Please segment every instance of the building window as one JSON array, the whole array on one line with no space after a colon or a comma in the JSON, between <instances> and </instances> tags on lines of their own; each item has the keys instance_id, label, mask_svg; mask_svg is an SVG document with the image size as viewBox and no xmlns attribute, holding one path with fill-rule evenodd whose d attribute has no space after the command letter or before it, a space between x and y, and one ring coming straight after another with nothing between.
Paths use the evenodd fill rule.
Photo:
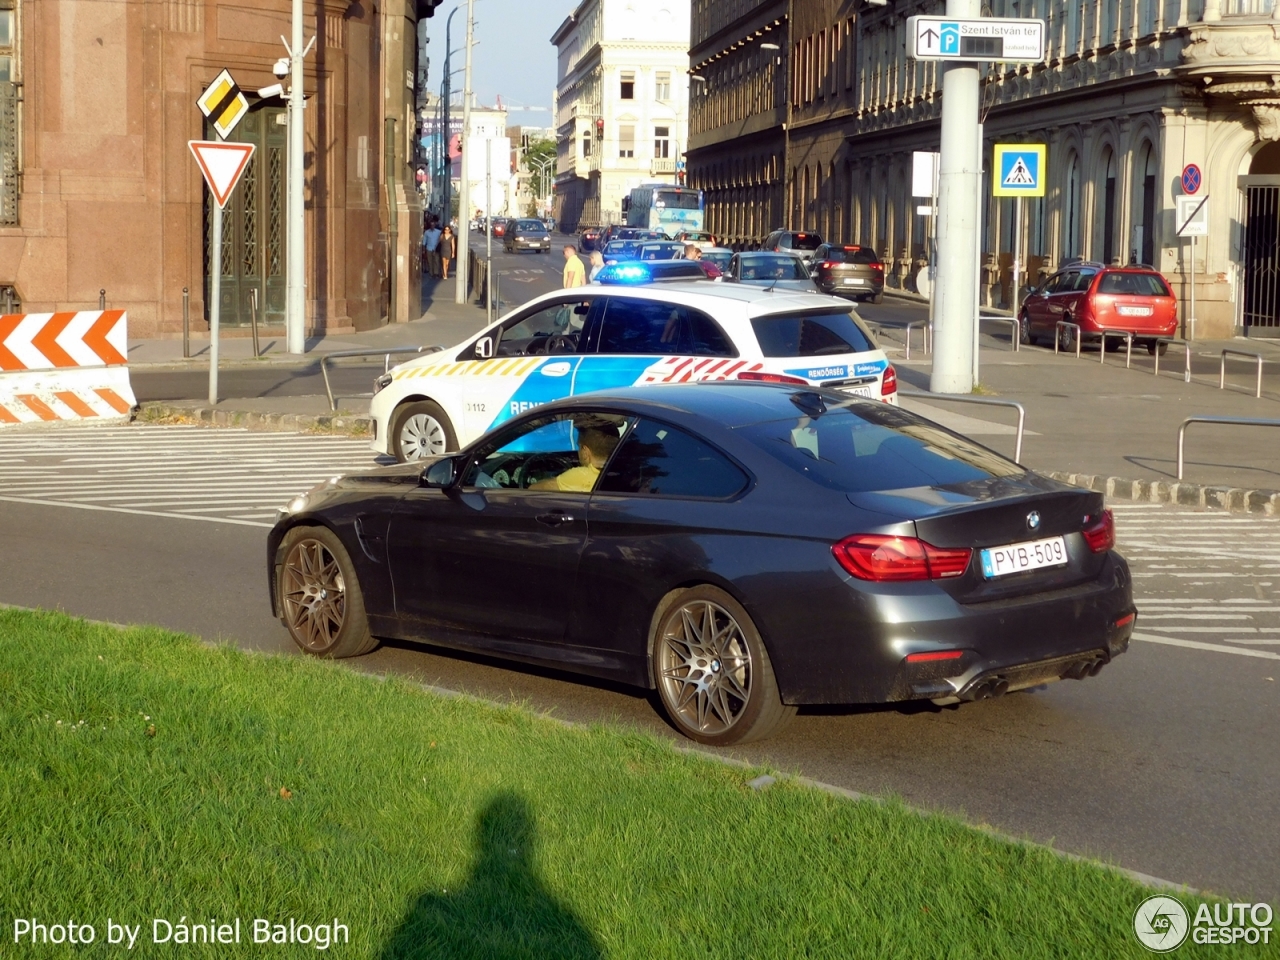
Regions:
<instances>
[{"instance_id":1,"label":"building window","mask_svg":"<svg viewBox=\"0 0 1280 960\"><path fill-rule=\"evenodd\" d=\"M592 137L590 127L583 129L582 138L582 156L586 158L591 156L592 148Z\"/></svg>"},{"instance_id":2,"label":"building window","mask_svg":"<svg viewBox=\"0 0 1280 960\"><path fill-rule=\"evenodd\" d=\"M635 75L634 71L623 71L620 77L620 98L624 100L633 100L635 91Z\"/></svg>"},{"instance_id":3,"label":"building window","mask_svg":"<svg viewBox=\"0 0 1280 960\"><path fill-rule=\"evenodd\" d=\"M670 128L667 126L656 126L654 129L654 159L669 159L670 155Z\"/></svg>"},{"instance_id":4,"label":"building window","mask_svg":"<svg viewBox=\"0 0 1280 960\"><path fill-rule=\"evenodd\" d=\"M629 124L619 126L619 158L633 158L635 155L635 126Z\"/></svg>"},{"instance_id":5,"label":"building window","mask_svg":"<svg viewBox=\"0 0 1280 960\"><path fill-rule=\"evenodd\" d=\"M671 74L668 72L660 72L655 75L655 98L659 101L667 101L671 99Z\"/></svg>"},{"instance_id":6,"label":"building window","mask_svg":"<svg viewBox=\"0 0 1280 960\"><path fill-rule=\"evenodd\" d=\"M13 9L0 9L0 82L12 82L14 73L13 68L13 59L15 40L15 13Z\"/></svg>"}]
</instances>

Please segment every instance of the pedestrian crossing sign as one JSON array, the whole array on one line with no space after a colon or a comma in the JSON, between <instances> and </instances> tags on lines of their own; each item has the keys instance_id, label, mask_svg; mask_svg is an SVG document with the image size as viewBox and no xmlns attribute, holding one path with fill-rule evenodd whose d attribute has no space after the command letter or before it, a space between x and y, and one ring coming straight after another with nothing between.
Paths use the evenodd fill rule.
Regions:
<instances>
[{"instance_id":1,"label":"pedestrian crossing sign","mask_svg":"<svg viewBox=\"0 0 1280 960\"><path fill-rule=\"evenodd\" d=\"M997 144L994 148L994 160L993 195L997 197L1018 196L1043 197L1045 193L1046 147L1042 144Z\"/></svg>"}]
</instances>

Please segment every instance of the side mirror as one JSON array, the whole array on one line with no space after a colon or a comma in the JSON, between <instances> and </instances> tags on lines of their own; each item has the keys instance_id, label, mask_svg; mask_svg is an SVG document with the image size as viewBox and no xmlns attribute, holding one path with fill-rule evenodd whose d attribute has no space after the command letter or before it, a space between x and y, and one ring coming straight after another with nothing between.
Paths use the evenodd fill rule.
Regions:
<instances>
[{"instance_id":1,"label":"side mirror","mask_svg":"<svg viewBox=\"0 0 1280 960\"><path fill-rule=\"evenodd\" d=\"M488 359L493 357L495 347L493 338L490 336L486 336L479 339L476 343L474 349L474 354L477 359Z\"/></svg>"},{"instance_id":2,"label":"side mirror","mask_svg":"<svg viewBox=\"0 0 1280 960\"><path fill-rule=\"evenodd\" d=\"M444 489L453 486L456 477L457 463L457 457L447 457L433 463L423 472L420 483L422 487Z\"/></svg>"}]
</instances>

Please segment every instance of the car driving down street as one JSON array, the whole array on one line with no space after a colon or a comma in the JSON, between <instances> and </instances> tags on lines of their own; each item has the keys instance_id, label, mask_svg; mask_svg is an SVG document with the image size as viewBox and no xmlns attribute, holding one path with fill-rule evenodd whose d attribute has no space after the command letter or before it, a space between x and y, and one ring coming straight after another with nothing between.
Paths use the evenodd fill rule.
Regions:
<instances>
[{"instance_id":1,"label":"car driving down street","mask_svg":"<svg viewBox=\"0 0 1280 960\"><path fill-rule=\"evenodd\" d=\"M726 382L651 385L577 396L525 412L455 454L327 481L289 504L269 536L267 560L272 604L297 644L313 656L348 657L370 651L382 637L460 648L654 689L679 732L703 743L725 745L769 736L784 725L799 705L980 700L1058 680L1089 677L1127 649L1136 616L1127 564L1114 550L1114 523L1101 495L1040 476L986 448L892 405L806 385Z\"/></svg>"}]
</instances>

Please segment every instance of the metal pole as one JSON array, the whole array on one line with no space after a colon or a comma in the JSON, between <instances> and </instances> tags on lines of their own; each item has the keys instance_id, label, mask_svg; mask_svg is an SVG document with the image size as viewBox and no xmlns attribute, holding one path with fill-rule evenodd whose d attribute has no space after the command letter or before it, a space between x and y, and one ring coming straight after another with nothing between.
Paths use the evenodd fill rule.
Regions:
<instances>
[{"instance_id":1,"label":"metal pole","mask_svg":"<svg viewBox=\"0 0 1280 960\"><path fill-rule=\"evenodd\" d=\"M939 263L933 362L930 381L930 392L968 394L974 386L974 326L976 322L976 273L974 260L978 244L978 210L981 179L978 161L981 145L979 126L980 85L978 64L952 63L944 67L938 224ZM981 0L947 0L946 16L958 18L978 18L981 14Z\"/></svg>"},{"instance_id":2,"label":"metal pole","mask_svg":"<svg viewBox=\"0 0 1280 960\"><path fill-rule=\"evenodd\" d=\"M1018 195L1015 199L1015 212L1014 237L1015 251L1013 267L1013 297L1012 302L1014 319L1018 320L1020 309L1020 296L1022 261L1024 247L1022 230L1023 226L1023 216L1022 197ZM1015 343L1019 336L1015 332Z\"/></svg>"},{"instance_id":3,"label":"metal pole","mask_svg":"<svg viewBox=\"0 0 1280 960\"><path fill-rule=\"evenodd\" d=\"M397 308L397 281L399 260L398 247L398 215L396 199L396 181L395 177L396 157L396 117L387 117L384 121L384 161L386 186L388 201L388 236L389 240L388 259L388 325L396 323Z\"/></svg>"},{"instance_id":4,"label":"metal pole","mask_svg":"<svg viewBox=\"0 0 1280 960\"><path fill-rule=\"evenodd\" d=\"M99 304L99 310L106 310L106 293L105 288L100 289Z\"/></svg>"},{"instance_id":5,"label":"metal pole","mask_svg":"<svg viewBox=\"0 0 1280 960\"><path fill-rule=\"evenodd\" d=\"M210 315L209 403L215 406L218 402L218 372L219 350L220 306L222 260L223 208L215 201L214 206L211 244Z\"/></svg>"},{"instance_id":6,"label":"metal pole","mask_svg":"<svg viewBox=\"0 0 1280 960\"><path fill-rule=\"evenodd\" d=\"M470 243L469 216L471 202L468 169L470 158L469 146L472 92L472 72L474 29L474 0L467 0L467 23L465 52L463 121L460 142L462 150L459 209L459 221L455 299L455 304L463 304L467 301Z\"/></svg>"},{"instance_id":7,"label":"metal pole","mask_svg":"<svg viewBox=\"0 0 1280 960\"><path fill-rule=\"evenodd\" d=\"M1195 312L1195 259L1197 243L1197 237L1193 234L1191 238L1190 276L1191 280L1190 289L1190 321L1189 328L1187 332L1187 340L1194 340L1195 330L1194 325L1196 321Z\"/></svg>"},{"instance_id":8,"label":"metal pole","mask_svg":"<svg viewBox=\"0 0 1280 960\"><path fill-rule=\"evenodd\" d=\"M184 359L190 359L190 295L188 287L183 287L183 355Z\"/></svg>"},{"instance_id":9,"label":"metal pole","mask_svg":"<svg viewBox=\"0 0 1280 960\"><path fill-rule=\"evenodd\" d=\"M292 0L291 65L291 87L289 103L288 191L286 345L288 354L301 354L305 352L305 263L304 134L304 69L303 0Z\"/></svg>"},{"instance_id":10,"label":"metal pole","mask_svg":"<svg viewBox=\"0 0 1280 960\"><path fill-rule=\"evenodd\" d=\"M250 292L251 320L252 344L254 359L258 358L260 354L259 343L258 320L258 310L259 306L258 295L258 290L255 286Z\"/></svg>"},{"instance_id":11,"label":"metal pole","mask_svg":"<svg viewBox=\"0 0 1280 960\"><path fill-rule=\"evenodd\" d=\"M485 182L486 194L485 199L486 233L486 318L488 323L492 323L494 311L493 297L494 285L493 281L492 242L492 139L486 139L486 178Z\"/></svg>"}]
</instances>

